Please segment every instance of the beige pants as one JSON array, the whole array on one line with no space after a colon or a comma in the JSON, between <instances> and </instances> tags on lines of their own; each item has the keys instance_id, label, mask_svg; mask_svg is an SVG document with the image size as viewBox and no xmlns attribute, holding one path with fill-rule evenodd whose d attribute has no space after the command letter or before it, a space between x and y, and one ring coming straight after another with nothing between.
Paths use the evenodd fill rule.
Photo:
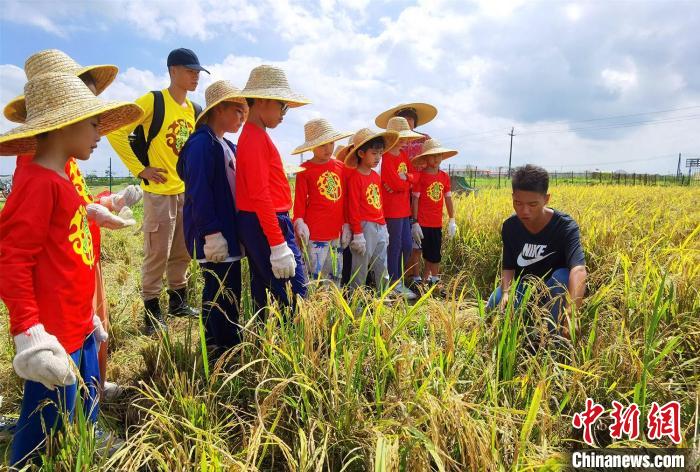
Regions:
<instances>
[{"instance_id":1,"label":"beige pants","mask_svg":"<svg viewBox=\"0 0 700 472\"><path fill-rule=\"evenodd\" d=\"M187 269L190 261L190 257L185 245L183 222L183 215L184 193L176 195L159 195L144 191L143 201L144 209L143 229L144 233L144 259L142 269L142 299L147 300L159 297L162 289L162 277L166 273L169 290L177 290L185 287L187 282Z\"/></svg>"}]
</instances>

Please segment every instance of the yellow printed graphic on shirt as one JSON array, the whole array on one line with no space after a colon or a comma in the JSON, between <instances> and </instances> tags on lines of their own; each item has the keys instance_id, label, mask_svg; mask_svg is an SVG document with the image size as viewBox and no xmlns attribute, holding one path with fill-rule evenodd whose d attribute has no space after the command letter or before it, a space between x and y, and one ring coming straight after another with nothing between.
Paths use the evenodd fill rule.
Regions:
<instances>
[{"instance_id":1,"label":"yellow printed graphic on shirt","mask_svg":"<svg viewBox=\"0 0 700 472\"><path fill-rule=\"evenodd\" d=\"M80 197L87 203L93 203L92 197L89 193L87 185L83 176L79 169L75 159L71 159L69 162L69 177L75 188Z\"/></svg>"},{"instance_id":2,"label":"yellow printed graphic on shirt","mask_svg":"<svg viewBox=\"0 0 700 472\"><path fill-rule=\"evenodd\" d=\"M376 209L381 209L381 200L379 188L376 184L373 183L367 186L366 193L366 197L368 204L369 204Z\"/></svg>"},{"instance_id":3,"label":"yellow printed graphic on shirt","mask_svg":"<svg viewBox=\"0 0 700 472\"><path fill-rule=\"evenodd\" d=\"M84 264L92 268L95 262L94 252L92 238L89 228L86 209L84 205L80 205L70 222L69 229L76 228L69 235L69 240L75 253L81 257Z\"/></svg>"},{"instance_id":4,"label":"yellow printed graphic on shirt","mask_svg":"<svg viewBox=\"0 0 700 472\"><path fill-rule=\"evenodd\" d=\"M166 143L177 157L179 155L180 151L188 139L193 127L192 125L185 120L179 119L170 124L167 129L166 139Z\"/></svg>"},{"instance_id":5,"label":"yellow printed graphic on shirt","mask_svg":"<svg viewBox=\"0 0 700 472\"><path fill-rule=\"evenodd\" d=\"M320 194L330 200L334 202L338 201L341 197L342 193L341 188L340 178L335 172L327 171L320 175L317 181L317 186Z\"/></svg>"},{"instance_id":6,"label":"yellow printed graphic on shirt","mask_svg":"<svg viewBox=\"0 0 700 472\"><path fill-rule=\"evenodd\" d=\"M399 174L404 173L404 174L408 173L408 169L406 164L405 162L401 162L398 167L397 169L397 173Z\"/></svg>"},{"instance_id":7,"label":"yellow printed graphic on shirt","mask_svg":"<svg viewBox=\"0 0 700 472\"><path fill-rule=\"evenodd\" d=\"M439 202L443 195L443 191L444 187L443 183L436 181L429 185L426 191L427 196L434 202Z\"/></svg>"}]
</instances>

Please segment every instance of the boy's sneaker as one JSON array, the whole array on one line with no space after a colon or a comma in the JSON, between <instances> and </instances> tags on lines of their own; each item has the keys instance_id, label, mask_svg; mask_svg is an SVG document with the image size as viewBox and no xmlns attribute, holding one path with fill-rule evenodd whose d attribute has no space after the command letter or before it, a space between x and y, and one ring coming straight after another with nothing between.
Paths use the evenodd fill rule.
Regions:
<instances>
[{"instance_id":1,"label":"boy's sneaker","mask_svg":"<svg viewBox=\"0 0 700 472\"><path fill-rule=\"evenodd\" d=\"M423 282L421 277L419 276L411 276L408 282L409 287L414 290L420 287L422 283Z\"/></svg>"},{"instance_id":2,"label":"boy's sneaker","mask_svg":"<svg viewBox=\"0 0 700 472\"><path fill-rule=\"evenodd\" d=\"M395 295L402 297L407 300L414 300L418 297L414 292L406 287L403 283L399 282L392 291Z\"/></svg>"},{"instance_id":3,"label":"boy's sneaker","mask_svg":"<svg viewBox=\"0 0 700 472\"><path fill-rule=\"evenodd\" d=\"M114 455L125 443L125 441L112 432L103 429L99 427L96 427L95 431L96 451L101 457L108 458Z\"/></svg>"},{"instance_id":4,"label":"boy's sneaker","mask_svg":"<svg viewBox=\"0 0 700 472\"><path fill-rule=\"evenodd\" d=\"M0 440L8 439L13 436L15 431L18 419L16 418L12 418L8 417L0 416Z\"/></svg>"}]
</instances>

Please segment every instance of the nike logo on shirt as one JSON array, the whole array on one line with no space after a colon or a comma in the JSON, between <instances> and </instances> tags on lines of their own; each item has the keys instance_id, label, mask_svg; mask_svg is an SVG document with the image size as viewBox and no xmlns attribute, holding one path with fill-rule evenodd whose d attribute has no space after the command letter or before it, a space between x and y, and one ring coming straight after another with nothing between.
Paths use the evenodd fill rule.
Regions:
<instances>
[{"instance_id":1,"label":"nike logo on shirt","mask_svg":"<svg viewBox=\"0 0 700 472\"><path fill-rule=\"evenodd\" d=\"M547 247L547 245L538 245L525 243L523 248L517 259L517 265L521 267L526 267L530 265L534 264L543 260L554 253L554 251L546 254L543 254Z\"/></svg>"}]
</instances>

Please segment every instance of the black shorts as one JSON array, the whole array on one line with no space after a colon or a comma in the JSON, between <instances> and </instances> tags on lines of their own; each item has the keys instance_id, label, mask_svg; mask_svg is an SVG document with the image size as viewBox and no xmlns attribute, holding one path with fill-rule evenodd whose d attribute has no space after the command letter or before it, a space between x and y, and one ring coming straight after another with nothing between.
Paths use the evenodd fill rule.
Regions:
<instances>
[{"instance_id":1,"label":"black shorts","mask_svg":"<svg viewBox=\"0 0 700 472\"><path fill-rule=\"evenodd\" d=\"M432 263L441 263L442 228L434 228L421 226L423 234L422 245L422 249L423 259Z\"/></svg>"}]
</instances>

